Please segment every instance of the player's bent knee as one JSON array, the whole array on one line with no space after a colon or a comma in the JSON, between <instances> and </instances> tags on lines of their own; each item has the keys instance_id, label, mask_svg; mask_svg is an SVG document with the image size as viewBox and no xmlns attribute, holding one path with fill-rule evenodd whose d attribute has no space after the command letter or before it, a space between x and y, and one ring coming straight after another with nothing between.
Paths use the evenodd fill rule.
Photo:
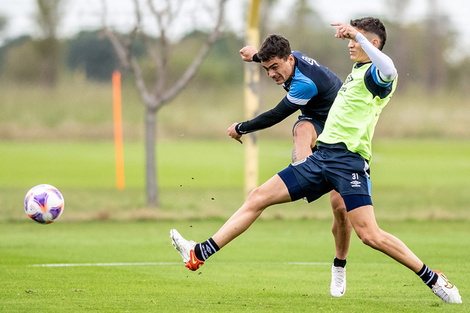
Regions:
<instances>
[{"instance_id":1,"label":"player's bent knee","mask_svg":"<svg viewBox=\"0 0 470 313\"><path fill-rule=\"evenodd\" d=\"M375 249L379 249L381 245L382 240L381 236L376 233L367 231L357 231L356 229L356 233L361 240L364 244L371 247Z\"/></svg>"},{"instance_id":2,"label":"player's bent knee","mask_svg":"<svg viewBox=\"0 0 470 313\"><path fill-rule=\"evenodd\" d=\"M376 248L377 246L376 242L370 237L365 236L365 237L360 238L364 244L373 248Z\"/></svg>"},{"instance_id":3,"label":"player's bent knee","mask_svg":"<svg viewBox=\"0 0 470 313\"><path fill-rule=\"evenodd\" d=\"M334 213L341 213L347 214L346 206L342 197L340 194L334 191L333 190L330 194L330 203Z\"/></svg>"},{"instance_id":4,"label":"player's bent knee","mask_svg":"<svg viewBox=\"0 0 470 313\"><path fill-rule=\"evenodd\" d=\"M345 204L341 201L340 205L334 205L332 202L332 210L336 221L341 224L345 224L348 223L348 216L346 208L344 205Z\"/></svg>"},{"instance_id":5,"label":"player's bent knee","mask_svg":"<svg viewBox=\"0 0 470 313\"><path fill-rule=\"evenodd\" d=\"M333 212L335 215L339 215L344 216L345 219L347 217L347 213L346 206L345 207L344 203L337 203L333 204L332 202L332 208Z\"/></svg>"},{"instance_id":6,"label":"player's bent knee","mask_svg":"<svg viewBox=\"0 0 470 313\"><path fill-rule=\"evenodd\" d=\"M257 187L250 192L246 201L249 205L248 207L253 211L261 211L265 209L269 204L268 201L269 197L267 197L260 187Z\"/></svg>"},{"instance_id":7,"label":"player's bent knee","mask_svg":"<svg viewBox=\"0 0 470 313\"><path fill-rule=\"evenodd\" d=\"M314 128L312 124L305 122L301 122L295 126L293 133L294 137L294 139L300 137L307 136L305 135L311 136L312 132L313 129L314 131Z\"/></svg>"}]
</instances>

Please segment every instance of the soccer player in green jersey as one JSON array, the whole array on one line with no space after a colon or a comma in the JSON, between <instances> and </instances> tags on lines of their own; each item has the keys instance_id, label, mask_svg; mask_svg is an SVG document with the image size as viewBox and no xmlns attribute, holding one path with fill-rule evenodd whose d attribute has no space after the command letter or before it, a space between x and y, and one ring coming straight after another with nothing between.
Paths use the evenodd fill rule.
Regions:
<instances>
[{"instance_id":1,"label":"soccer player in green jersey","mask_svg":"<svg viewBox=\"0 0 470 313\"><path fill-rule=\"evenodd\" d=\"M250 193L245 202L211 238L199 244L185 239L173 228L170 232L173 244L190 270L196 270L212 255L245 231L261 214L266 208L272 205L297 200L303 198L313 201L332 190L339 192L345 203L351 225L363 243L387 255L416 273L433 292L445 302L461 303L461 298L457 287L451 283L442 272L430 270L401 240L379 228L375 218L371 197L371 182L369 176L369 163L371 156L371 142L375 126L382 109L389 101L396 87L397 73L392 60L381 51L386 41L386 33L384 25L379 19L369 17L361 19L353 20L348 24L336 23L331 25L337 27L336 38L348 39L349 56L355 63L352 70L338 93L327 118L324 130L317 139L318 150L304 160L293 163Z\"/></svg>"}]
</instances>

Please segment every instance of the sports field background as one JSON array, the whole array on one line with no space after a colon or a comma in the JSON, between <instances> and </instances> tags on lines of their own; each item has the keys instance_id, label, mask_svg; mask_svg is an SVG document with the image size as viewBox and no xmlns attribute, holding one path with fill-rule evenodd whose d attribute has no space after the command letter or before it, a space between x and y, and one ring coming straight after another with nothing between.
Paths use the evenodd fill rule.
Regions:
<instances>
[{"instance_id":1,"label":"sports field background","mask_svg":"<svg viewBox=\"0 0 470 313\"><path fill-rule=\"evenodd\" d=\"M401 95L394 97L379 123L372 162L373 199L379 225L404 241L432 268L444 271L459 288L464 302L461 306L445 304L431 293L412 273L381 254L363 245L354 234L348 260L348 291L342 299L332 299L328 293L330 264L334 254L331 228L331 212L327 196L310 205L301 201L270 207L249 231L208 261L201 270L193 273L185 269L169 238L169 228L177 228L186 237L200 241L213 234L243 202L243 146L226 136L226 128L233 122L242 120L240 90L210 90L205 95L203 104L195 100L198 89L188 89L177 102L163 109L159 117L158 142L157 149L161 205L160 209L146 208L144 189L144 149L142 137L142 105L130 87L124 94L124 149L126 188L122 191L116 190L115 183L110 85L90 85L78 79L74 87L64 86L55 91L46 91L32 87L0 86L0 198L2 214L0 225L0 312L15 312L236 312L468 312L469 283L470 205L470 104L456 95L438 95L432 98L421 95ZM271 129L260 133L260 183L290 163L291 145L290 130L294 117ZM33 185L47 182L59 188L65 197L65 211L58 221L49 225L40 225L28 219L23 210L24 195ZM284 95L275 91L271 96L276 99Z\"/></svg>"},{"instance_id":2,"label":"sports field background","mask_svg":"<svg viewBox=\"0 0 470 313\"><path fill-rule=\"evenodd\" d=\"M126 189L122 191L115 190L113 143L71 142L58 143L41 141L31 142L1 142L0 153L4 161L0 163L0 170L4 178L0 182L3 206L3 221L22 221L26 218L21 206L25 193L36 184L47 183L57 186L65 196L66 206L61 221L95 220L122 220L131 219L228 217L243 203L243 148L240 144L233 142L175 140L162 142L157 146L161 205L159 209L145 207L144 178L144 149L141 143L128 143L124 144L125 152ZM470 183L470 144L465 141L445 141L443 149L436 149L436 141L426 140L377 140L371 168L373 199L378 218L395 220L418 219L468 220L470 216L468 187ZM262 216L269 218L332 218L327 195L310 205L302 201L270 207ZM290 142L282 141L266 141L260 144L260 181L264 181L289 164Z\"/></svg>"},{"instance_id":3,"label":"sports field background","mask_svg":"<svg viewBox=\"0 0 470 313\"><path fill-rule=\"evenodd\" d=\"M40 183L55 184L66 196L66 212L60 220L195 217L211 216L228 217L243 200L243 164L244 146L226 136L226 130L234 121L243 121L242 92L241 86L205 88L204 97L194 97L201 92L197 84L192 85L179 97L159 112L157 156L161 204L159 210L145 208L144 180L143 105L133 85L123 84L124 153L126 189L118 192L115 188L112 106L112 90L110 84L91 84L79 75L74 75L56 89L48 90L29 85L19 86L1 82L0 90L0 193L4 209L4 220L21 220L25 217L18 210L18 202L30 187ZM427 95L417 89L415 93L397 94L385 109L377 127L371 168L373 187L373 197L378 217L390 219L470 219L470 161L470 105L469 100L455 93ZM291 128L297 116L293 116L270 129L259 132L259 144L260 184L289 163L292 145ZM271 208L266 216L291 218L306 217L331 218L327 197L314 204L307 205L302 202ZM263 110L283 96L282 88L269 84L263 95Z\"/></svg>"}]
</instances>

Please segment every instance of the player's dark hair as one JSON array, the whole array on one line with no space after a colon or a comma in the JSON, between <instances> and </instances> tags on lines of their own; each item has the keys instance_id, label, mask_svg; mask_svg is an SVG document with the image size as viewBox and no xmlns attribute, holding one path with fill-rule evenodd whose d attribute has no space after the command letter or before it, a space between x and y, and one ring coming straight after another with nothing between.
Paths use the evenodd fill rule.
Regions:
<instances>
[{"instance_id":1,"label":"player's dark hair","mask_svg":"<svg viewBox=\"0 0 470 313\"><path fill-rule=\"evenodd\" d=\"M380 43L378 49L382 50L385 44L387 37L386 30L384 24L377 18L370 17L366 17L364 18L352 20L350 21L350 25L366 32L372 33L377 35L380 39Z\"/></svg>"},{"instance_id":2,"label":"player's dark hair","mask_svg":"<svg viewBox=\"0 0 470 313\"><path fill-rule=\"evenodd\" d=\"M291 52L290 44L288 40L282 36L274 34L267 37L262 44L258 52L258 56L261 61L264 62L268 61L275 57L286 60L290 56Z\"/></svg>"}]
</instances>

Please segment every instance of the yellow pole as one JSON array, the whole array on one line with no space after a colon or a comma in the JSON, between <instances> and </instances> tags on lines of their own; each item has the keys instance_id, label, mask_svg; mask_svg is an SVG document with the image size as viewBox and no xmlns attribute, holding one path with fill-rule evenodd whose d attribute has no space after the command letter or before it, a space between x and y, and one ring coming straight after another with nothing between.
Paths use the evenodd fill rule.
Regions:
<instances>
[{"instance_id":1,"label":"yellow pole","mask_svg":"<svg viewBox=\"0 0 470 313\"><path fill-rule=\"evenodd\" d=\"M259 108L259 89L260 69L258 64L246 63L245 68L244 80L245 82L244 88L245 102L245 119L251 119L256 116ZM258 150L256 136L254 132L249 134L245 135L244 141L245 147L245 195L258 186ZM259 47L259 9L261 0L251 0L247 21L246 37L247 45Z\"/></svg>"},{"instance_id":2,"label":"yellow pole","mask_svg":"<svg viewBox=\"0 0 470 313\"><path fill-rule=\"evenodd\" d=\"M124 166L123 147L122 124L121 94L121 76L119 71L115 71L112 76L113 94L113 102L114 124L115 151L116 175L116 185L118 190L124 190Z\"/></svg>"}]
</instances>

